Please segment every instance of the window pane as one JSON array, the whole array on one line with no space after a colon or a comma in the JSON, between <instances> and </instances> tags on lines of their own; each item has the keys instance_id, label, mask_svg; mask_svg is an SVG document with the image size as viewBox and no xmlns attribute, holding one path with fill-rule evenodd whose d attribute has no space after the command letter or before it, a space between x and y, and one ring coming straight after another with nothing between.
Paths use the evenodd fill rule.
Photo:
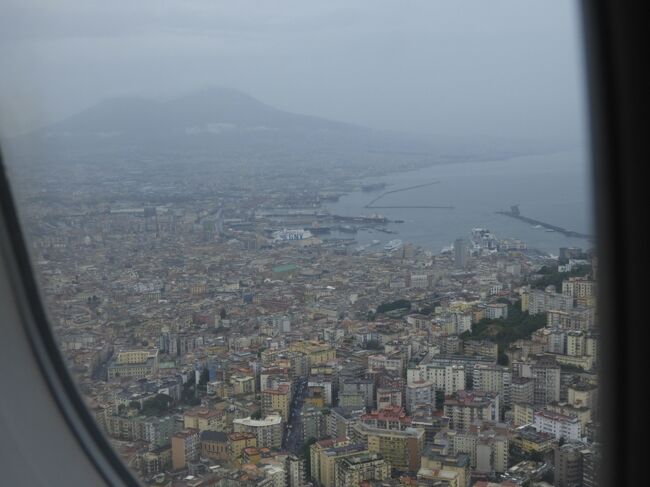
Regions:
<instances>
[{"instance_id":1,"label":"window pane","mask_svg":"<svg viewBox=\"0 0 650 487\"><path fill-rule=\"evenodd\" d=\"M30 0L9 3L0 21L0 95L2 144L51 324L81 394L118 453L140 479L153 485L355 485L364 480L396 484L406 475L426 485L439 480L454 485L510 485L542 480L557 485L596 485L598 461L598 327L591 185L578 12L575 2L413 2L406 5L382 1L278 2L66 2L56 6Z\"/></svg>"}]
</instances>

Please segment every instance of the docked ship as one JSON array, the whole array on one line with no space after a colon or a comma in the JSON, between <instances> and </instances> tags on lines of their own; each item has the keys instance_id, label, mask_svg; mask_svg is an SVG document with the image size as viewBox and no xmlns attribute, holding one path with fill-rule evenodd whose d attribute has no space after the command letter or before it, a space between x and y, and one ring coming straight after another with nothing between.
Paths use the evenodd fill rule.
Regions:
<instances>
[{"instance_id":1,"label":"docked ship","mask_svg":"<svg viewBox=\"0 0 650 487\"><path fill-rule=\"evenodd\" d=\"M356 227L348 225L342 225L338 227L339 231L346 233L357 233L358 229Z\"/></svg>"},{"instance_id":2,"label":"docked ship","mask_svg":"<svg viewBox=\"0 0 650 487\"><path fill-rule=\"evenodd\" d=\"M402 240L398 239L395 239L390 241L384 246L384 250L389 251L394 251L400 248L403 244Z\"/></svg>"},{"instance_id":3,"label":"docked ship","mask_svg":"<svg viewBox=\"0 0 650 487\"><path fill-rule=\"evenodd\" d=\"M280 242L310 239L313 235L309 230L299 229L283 229L273 233L273 240L276 242Z\"/></svg>"}]
</instances>

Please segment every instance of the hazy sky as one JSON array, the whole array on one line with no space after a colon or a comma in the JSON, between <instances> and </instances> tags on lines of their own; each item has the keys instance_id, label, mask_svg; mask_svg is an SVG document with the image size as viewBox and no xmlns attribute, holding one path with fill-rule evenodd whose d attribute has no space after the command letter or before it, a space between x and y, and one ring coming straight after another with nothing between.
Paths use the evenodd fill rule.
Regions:
<instances>
[{"instance_id":1,"label":"hazy sky","mask_svg":"<svg viewBox=\"0 0 650 487\"><path fill-rule=\"evenodd\" d=\"M66 117L105 98L123 94L172 95L213 84L240 89L277 108L385 129L451 135L472 134L579 141L583 128L584 94L578 8L574 0L391 0L231 0L127 0L0 0L0 104L5 134Z\"/></svg>"}]
</instances>

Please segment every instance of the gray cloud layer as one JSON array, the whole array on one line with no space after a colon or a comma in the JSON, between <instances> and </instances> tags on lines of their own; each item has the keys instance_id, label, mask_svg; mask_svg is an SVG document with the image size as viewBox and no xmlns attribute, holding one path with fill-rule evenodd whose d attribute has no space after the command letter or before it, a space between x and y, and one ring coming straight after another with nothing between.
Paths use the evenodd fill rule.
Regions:
<instances>
[{"instance_id":1,"label":"gray cloud layer","mask_svg":"<svg viewBox=\"0 0 650 487\"><path fill-rule=\"evenodd\" d=\"M208 85L235 87L279 108L386 129L451 135L470 134L580 141L583 130L584 97L578 11L574 0L431 0L421 1L355 0L183 1L159 0L118 1L66 0L11 0L3 2L0 20L0 100L4 132L18 132L71 114L108 97L126 94L169 96Z\"/></svg>"}]
</instances>

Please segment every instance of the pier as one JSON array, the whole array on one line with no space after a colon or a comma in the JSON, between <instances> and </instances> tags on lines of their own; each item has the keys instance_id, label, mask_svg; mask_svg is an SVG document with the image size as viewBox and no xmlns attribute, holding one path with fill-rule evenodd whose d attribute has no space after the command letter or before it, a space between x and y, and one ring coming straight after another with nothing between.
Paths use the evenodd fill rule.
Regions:
<instances>
[{"instance_id":1,"label":"pier","mask_svg":"<svg viewBox=\"0 0 650 487\"><path fill-rule=\"evenodd\" d=\"M568 237L580 238L590 240L594 239L592 235L585 234L565 229L561 227L521 215L519 209L519 205L513 205L509 211L497 211L494 213L513 218L534 225L539 225L539 226L562 234Z\"/></svg>"},{"instance_id":2,"label":"pier","mask_svg":"<svg viewBox=\"0 0 650 487\"><path fill-rule=\"evenodd\" d=\"M437 205L427 206L429 205L419 205L415 206L407 205L388 205L384 206L374 205L374 203L387 195L395 193L407 191L415 189L429 186L440 183L440 181L432 181L434 182L425 183L389 191L383 193L373 199L364 206L365 208L378 209L420 209L424 208L429 209L453 209L453 206Z\"/></svg>"},{"instance_id":3,"label":"pier","mask_svg":"<svg viewBox=\"0 0 650 487\"><path fill-rule=\"evenodd\" d=\"M424 209L422 208L430 209L454 209L454 206L447 206L443 205L437 206L396 206L398 205L392 206L367 206L366 204L365 208L382 209Z\"/></svg>"}]
</instances>

